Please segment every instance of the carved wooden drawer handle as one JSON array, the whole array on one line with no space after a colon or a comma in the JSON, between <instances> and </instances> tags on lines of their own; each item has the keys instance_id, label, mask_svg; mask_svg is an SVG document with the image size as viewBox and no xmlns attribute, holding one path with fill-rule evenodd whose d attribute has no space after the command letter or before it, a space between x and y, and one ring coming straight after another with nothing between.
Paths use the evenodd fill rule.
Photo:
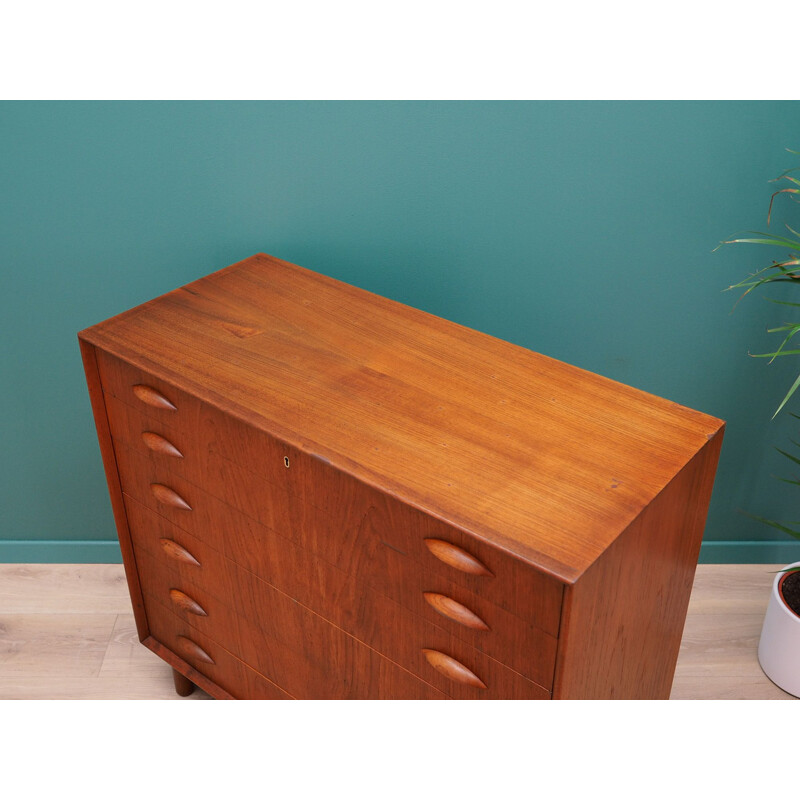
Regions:
<instances>
[{"instance_id":1,"label":"carved wooden drawer handle","mask_svg":"<svg viewBox=\"0 0 800 800\"><path fill-rule=\"evenodd\" d=\"M150 485L150 489L157 500L163 504L172 506L179 509L192 511L191 507L177 492L162 484L155 483Z\"/></svg>"},{"instance_id":2,"label":"carved wooden drawer handle","mask_svg":"<svg viewBox=\"0 0 800 800\"><path fill-rule=\"evenodd\" d=\"M216 664L209 654L190 638L179 635L177 638L177 647L186 655L190 657L209 664L214 665Z\"/></svg>"},{"instance_id":3,"label":"carved wooden drawer handle","mask_svg":"<svg viewBox=\"0 0 800 800\"><path fill-rule=\"evenodd\" d=\"M470 670L458 661L451 657L438 651L429 649L421 650L432 667L453 681L466 685L481 689L487 689L486 685Z\"/></svg>"},{"instance_id":4,"label":"carved wooden drawer handle","mask_svg":"<svg viewBox=\"0 0 800 800\"><path fill-rule=\"evenodd\" d=\"M459 547L443 540L430 538L424 540L426 545L432 554L443 562L461 571L472 575L493 577L493 575L484 564L471 554Z\"/></svg>"},{"instance_id":5,"label":"carved wooden drawer handle","mask_svg":"<svg viewBox=\"0 0 800 800\"><path fill-rule=\"evenodd\" d=\"M199 616L208 616L207 612L202 607L198 602L180 590L172 588L169 593L171 601L180 609L186 612Z\"/></svg>"},{"instance_id":6,"label":"carved wooden drawer handle","mask_svg":"<svg viewBox=\"0 0 800 800\"><path fill-rule=\"evenodd\" d=\"M426 601L440 614L465 626L475 630L481 630L486 631L490 630L488 625L478 616L468 608L450 597L438 593L430 592L424 592L423 595Z\"/></svg>"},{"instance_id":7,"label":"carved wooden drawer handle","mask_svg":"<svg viewBox=\"0 0 800 800\"><path fill-rule=\"evenodd\" d=\"M183 455L179 449L165 438L153 432L146 431L141 434L144 444L152 451L160 454L183 459Z\"/></svg>"},{"instance_id":8,"label":"carved wooden drawer handle","mask_svg":"<svg viewBox=\"0 0 800 800\"><path fill-rule=\"evenodd\" d=\"M170 557L180 562L195 566L201 566L199 561L185 548L176 542L170 539L160 538L160 544L164 552Z\"/></svg>"},{"instance_id":9,"label":"carved wooden drawer handle","mask_svg":"<svg viewBox=\"0 0 800 800\"><path fill-rule=\"evenodd\" d=\"M137 398L146 404L156 408L164 409L174 411L178 410L176 406L162 394L153 388L143 384L137 384L132 387L134 393Z\"/></svg>"}]
</instances>

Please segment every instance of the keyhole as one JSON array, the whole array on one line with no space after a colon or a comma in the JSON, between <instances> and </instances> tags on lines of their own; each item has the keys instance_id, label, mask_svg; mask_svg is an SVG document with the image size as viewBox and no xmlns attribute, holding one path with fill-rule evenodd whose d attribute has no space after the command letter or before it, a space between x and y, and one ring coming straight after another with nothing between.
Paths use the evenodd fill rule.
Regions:
<instances>
[{"instance_id":1,"label":"keyhole","mask_svg":"<svg viewBox=\"0 0 800 800\"><path fill-rule=\"evenodd\" d=\"M286 468L289 468L290 467L290 463L289 458L290 457L286 456L284 458L284 464Z\"/></svg>"}]
</instances>

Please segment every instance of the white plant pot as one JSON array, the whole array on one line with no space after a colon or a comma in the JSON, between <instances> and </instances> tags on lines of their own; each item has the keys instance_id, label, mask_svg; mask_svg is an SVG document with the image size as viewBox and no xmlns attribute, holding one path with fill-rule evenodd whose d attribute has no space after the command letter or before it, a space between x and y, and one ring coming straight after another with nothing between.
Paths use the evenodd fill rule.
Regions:
<instances>
[{"instance_id":1,"label":"white plant pot","mask_svg":"<svg viewBox=\"0 0 800 800\"><path fill-rule=\"evenodd\" d=\"M780 595L779 584L785 573L781 572L775 577L758 647L758 658L765 675L783 690L800 698L800 617L787 606ZM788 567L800 566L800 562L796 562Z\"/></svg>"}]
</instances>

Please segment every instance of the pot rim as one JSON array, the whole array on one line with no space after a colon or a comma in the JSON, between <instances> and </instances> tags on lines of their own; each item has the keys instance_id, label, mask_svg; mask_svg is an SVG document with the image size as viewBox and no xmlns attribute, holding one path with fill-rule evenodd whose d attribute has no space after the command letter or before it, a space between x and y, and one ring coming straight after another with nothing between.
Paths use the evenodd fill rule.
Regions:
<instances>
[{"instance_id":1,"label":"pot rim","mask_svg":"<svg viewBox=\"0 0 800 800\"><path fill-rule=\"evenodd\" d=\"M800 615L788 606L782 594L782 585L790 573L782 571L776 577L773 583L773 593L778 601L781 608L794 619L800 623ZM784 570L794 567L800 567L800 561L785 565Z\"/></svg>"}]
</instances>

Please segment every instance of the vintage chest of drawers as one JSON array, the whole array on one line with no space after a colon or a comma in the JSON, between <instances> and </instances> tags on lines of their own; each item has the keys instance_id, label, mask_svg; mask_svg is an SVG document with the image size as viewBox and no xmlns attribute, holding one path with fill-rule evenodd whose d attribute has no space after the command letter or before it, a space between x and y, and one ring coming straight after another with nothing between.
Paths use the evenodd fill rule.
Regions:
<instances>
[{"instance_id":1,"label":"vintage chest of drawers","mask_svg":"<svg viewBox=\"0 0 800 800\"><path fill-rule=\"evenodd\" d=\"M265 255L257 255L83 331L79 340L140 640L172 666L180 694L198 685L218 698L444 699L663 698L669 694L722 438L722 421Z\"/></svg>"}]
</instances>

